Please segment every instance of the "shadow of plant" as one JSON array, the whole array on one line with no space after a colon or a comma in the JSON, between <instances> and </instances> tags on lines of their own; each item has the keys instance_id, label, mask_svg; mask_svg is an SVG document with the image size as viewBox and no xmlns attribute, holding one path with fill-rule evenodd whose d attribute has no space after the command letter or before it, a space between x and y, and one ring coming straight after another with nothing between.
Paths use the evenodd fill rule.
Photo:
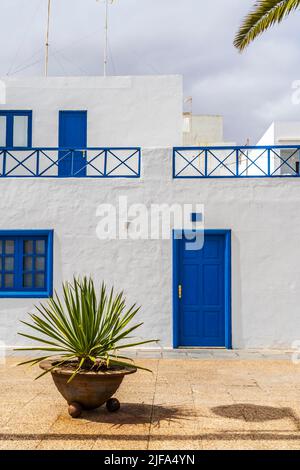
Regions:
<instances>
[{"instance_id":1,"label":"shadow of plant","mask_svg":"<svg viewBox=\"0 0 300 470\"><path fill-rule=\"evenodd\" d=\"M187 407L183 407L156 405L140 403L122 403L120 410L115 413L108 412L105 406L103 406L95 410L89 411L83 411L81 418L92 422L107 423L119 427L123 425L148 424L150 423L154 426L159 427L162 421L172 423L191 420L196 416L194 410Z\"/></svg>"},{"instance_id":2,"label":"shadow of plant","mask_svg":"<svg viewBox=\"0 0 300 470\"><path fill-rule=\"evenodd\" d=\"M160 424L179 423L179 429L171 427L172 431L165 433L165 428L161 426L161 432L155 434L155 440L165 440L167 435L168 441L173 441L184 448L186 441L198 443L199 439L207 441L249 441L253 442L258 441L296 441L300 443L300 420L290 407L276 407L248 404L243 403L210 408L213 413L224 418L245 420L249 422L259 422L280 420L287 418L291 419L297 428L297 433L290 430L261 430L229 431L217 430L213 432L202 431L191 433L182 433L180 426L183 421L196 419L195 411L185 406L169 406L146 404L122 403L121 408L117 413L109 413L104 406L92 411L83 411L82 419L76 420L78 426L72 424L72 419L65 413L62 419L67 420L71 426L67 432L56 432L53 428L51 432L38 434L28 433L0 433L0 441L25 441L29 440L44 441L93 441L98 439L109 440L116 443L128 440L146 444L152 432L143 434L138 428L136 433L129 434L125 433L115 433L110 430L111 427L116 428L126 425L150 424L154 427L160 428ZM88 428L89 422L109 424L107 429L103 428L98 436L97 427Z\"/></svg>"},{"instance_id":3,"label":"shadow of plant","mask_svg":"<svg viewBox=\"0 0 300 470\"><path fill-rule=\"evenodd\" d=\"M219 416L231 419L237 419L244 420L247 422L262 422L274 420L291 419L294 423L300 432L300 419L294 412L291 408L287 407L278 407L266 406L250 404L245 404L241 403L232 405L220 406L212 408L211 409L212 412Z\"/></svg>"}]
</instances>

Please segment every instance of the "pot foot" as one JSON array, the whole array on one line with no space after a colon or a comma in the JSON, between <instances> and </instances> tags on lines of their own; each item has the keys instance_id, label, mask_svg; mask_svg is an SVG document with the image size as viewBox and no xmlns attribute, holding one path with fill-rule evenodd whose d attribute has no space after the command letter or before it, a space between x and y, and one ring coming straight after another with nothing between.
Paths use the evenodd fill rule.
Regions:
<instances>
[{"instance_id":1,"label":"pot foot","mask_svg":"<svg viewBox=\"0 0 300 470\"><path fill-rule=\"evenodd\" d=\"M82 412L82 408L83 409L81 404L77 402L72 402L74 403L70 403L68 407L68 411L69 415L73 418L79 418Z\"/></svg>"},{"instance_id":2,"label":"pot foot","mask_svg":"<svg viewBox=\"0 0 300 470\"><path fill-rule=\"evenodd\" d=\"M106 403L106 407L109 412L115 412L119 410L120 408L120 403L118 399L114 398L110 398Z\"/></svg>"}]
</instances>

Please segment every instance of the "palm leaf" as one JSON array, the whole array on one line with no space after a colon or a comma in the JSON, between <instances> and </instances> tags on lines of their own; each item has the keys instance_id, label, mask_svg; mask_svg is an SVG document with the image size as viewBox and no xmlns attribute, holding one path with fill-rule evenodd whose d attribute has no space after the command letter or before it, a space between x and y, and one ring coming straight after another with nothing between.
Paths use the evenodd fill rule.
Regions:
<instances>
[{"instance_id":1,"label":"palm leaf","mask_svg":"<svg viewBox=\"0 0 300 470\"><path fill-rule=\"evenodd\" d=\"M239 51L243 51L255 38L277 23L281 23L285 17L286 17L292 12L300 7L300 0L257 0L252 10L245 18L240 28L235 37L234 44Z\"/></svg>"},{"instance_id":2,"label":"palm leaf","mask_svg":"<svg viewBox=\"0 0 300 470\"><path fill-rule=\"evenodd\" d=\"M132 368L132 363L128 362L120 361L111 357L110 360L111 364L123 367L127 367ZM148 372L152 372L150 369L134 364L134 366L136 369L143 370ZM129 358L125 358L128 360L129 360Z\"/></svg>"}]
</instances>

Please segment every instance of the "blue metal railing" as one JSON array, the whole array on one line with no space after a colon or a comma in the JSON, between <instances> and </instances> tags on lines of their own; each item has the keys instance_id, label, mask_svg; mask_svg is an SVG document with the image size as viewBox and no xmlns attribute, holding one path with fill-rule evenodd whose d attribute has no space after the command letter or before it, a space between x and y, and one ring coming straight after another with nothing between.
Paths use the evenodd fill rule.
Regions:
<instances>
[{"instance_id":1,"label":"blue metal railing","mask_svg":"<svg viewBox=\"0 0 300 470\"><path fill-rule=\"evenodd\" d=\"M63 178L70 177L111 178L140 178L141 172L141 149L138 147L122 148L118 147L112 148L102 148L94 147L81 149L49 148L0 148L0 177L59 177Z\"/></svg>"},{"instance_id":2,"label":"blue metal railing","mask_svg":"<svg viewBox=\"0 0 300 470\"><path fill-rule=\"evenodd\" d=\"M300 177L300 146L294 145L292 146L265 146L207 147L175 147L173 150L173 178L228 178L289 177Z\"/></svg>"}]
</instances>

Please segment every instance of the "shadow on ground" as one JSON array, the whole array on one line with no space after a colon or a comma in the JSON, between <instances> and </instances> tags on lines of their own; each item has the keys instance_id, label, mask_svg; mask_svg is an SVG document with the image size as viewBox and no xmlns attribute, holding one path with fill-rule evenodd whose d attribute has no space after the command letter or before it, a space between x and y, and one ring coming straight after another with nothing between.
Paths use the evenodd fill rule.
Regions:
<instances>
[{"instance_id":1,"label":"shadow on ground","mask_svg":"<svg viewBox=\"0 0 300 470\"><path fill-rule=\"evenodd\" d=\"M143 435L139 433L126 435L126 427L124 428L125 434L117 434L113 432L112 428L128 425L148 424L159 427L162 420L169 423L176 422L180 424L181 420L195 420L195 412L187 407L167 407L158 405L123 403L120 411L116 413L109 413L104 406L94 411L84 411L82 419L76 420L79 426L74 425L74 432L64 433L49 429L46 433L35 434L31 433L0 433L0 441L24 441L28 440L63 441L84 441L101 439L115 441L123 441L129 439L136 442L149 441L148 433ZM251 441L299 441L300 446L300 420L290 407L274 407L241 403L210 408L214 414L223 418L243 420L247 422L255 422L260 423L272 420L281 420L287 418L292 420L298 430L294 433L289 430L281 431L272 430L268 431L260 429L256 430L234 431L221 431L209 432L201 431L201 418L199 432L191 433L179 433L174 430L173 434L167 433L167 441L178 441L178 445L187 441L195 442L200 440L211 441L234 441L238 440ZM89 433L86 427L83 433L81 429L80 423L87 425L91 423L108 424L107 431L99 434L93 425ZM165 440L166 436L162 429L161 433L156 433L153 437L157 440ZM72 419L65 415L60 417L72 423Z\"/></svg>"},{"instance_id":2,"label":"shadow on ground","mask_svg":"<svg viewBox=\"0 0 300 470\"><path fill-rule=\"evenodd\" d=\"M287 407L274 407L241 403L230 405L222 406L211 408L211 411L215 414L224 418L233 419L239 419L244 420L247 422L263 422L275 420L280 420L288 418L292 420L296 427L299 432L300 430L300 419L294 412L291 408Z\"/></svg>"},{"instance_id":3,"label":"shadow on ground","mask_svg":"<svg viewBox=\"0 0 300 470\"><path fill-rule=\"evenodd\" d=\"M128 425L151 424L159 427L162 421L167 421L171 423L179 422L183 420L187 421L195 419L196 415L194 410L188 407L181 406L183 407L156 405L148 404L122 403L120 410L114 413L107 412L105 405L96 410L83 412L81 418L93 422L105 423L120 427L124 425Z\"/></svg>"}]
</instances>

